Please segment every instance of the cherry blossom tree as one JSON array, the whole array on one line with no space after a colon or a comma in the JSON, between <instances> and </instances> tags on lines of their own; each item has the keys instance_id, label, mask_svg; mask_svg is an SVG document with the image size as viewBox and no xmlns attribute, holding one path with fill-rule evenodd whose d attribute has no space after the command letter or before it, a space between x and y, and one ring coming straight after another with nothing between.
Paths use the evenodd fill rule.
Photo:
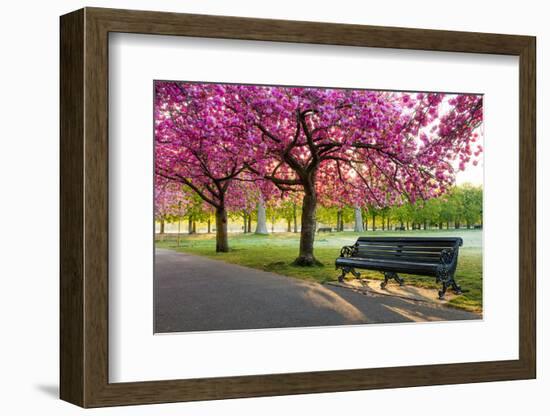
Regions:
<instances>
[{"instance_id":1,"label":"cherry blossom tree","mask_svg":"<svg viewBox=\"0 0 550 416\"><path fill-rule=\"evenodd\" d=\"M301 237L299 255L295 263L301 265L311 265L316 263L313 251L315 232L315 215L318 199L326 184L338 184L332 197L355 205L368 203L380 207L397 204L404 200L426 199L438 195L454 182L453 161L458 160L462 170L473 156L472 145L477 140L476 130L482 122L482 97L477 95L416 94L379 91L234 85L225 87L227 98L224 104L260 135L267 162L250 170L270 180L280 189L287 192L298 191L303 192Z\"/></svg>"},{"instance_id":2,"label":"cherry blossom tree","mask_svg":"<svg viewBox=\"0 0 550 416\"><path fill-rule=\"evenodd\" d=\"M257 219L258 229L265 227L265 210L263 217L260 214L261 208L264 207L265 200L269 200L271 196L276 190L270 182L251 176L247 173L243 173L239 177L235 179L230 187L226 204L231 211L238 212L238 215L243 217L244 233L251 231L251 218L254 211L258 210ZM267 234L267 231L261 232L256 231L257 234Z\"/></svg>"},{"instance_id":3,"label":"cherry blossom tree","mask_svg":"<svg viewBox=\"0 0 550 416\"><path fill-rule=\"evenodd\" d=\"M242 120L223 106L224 86L173 82L155 82L155 170L157 175L165 179L185 185L191 189L215 210L216 224L216 252L225 252L229 250L227 231L227 201L232 182L241 175L247 166L254 166L258 157L258 149L254 146L253 133L247 133Z\"/></svg>"},{"instance_id":4,"label":"cherry blossom tree","mask_svg":"<svg viewBox=\"0 0 550 416\"><path fill-rule=\"evenodd\" d=\"M170 222L183 215L182 206L188 205L190 200L188 193L185 192L181 184L167 180L156 175L155 180L154 205L155 215L155 220L159 222L160 226L159 234L163 235L165 231L165 223Z\"/></svg>"}]
</instances>

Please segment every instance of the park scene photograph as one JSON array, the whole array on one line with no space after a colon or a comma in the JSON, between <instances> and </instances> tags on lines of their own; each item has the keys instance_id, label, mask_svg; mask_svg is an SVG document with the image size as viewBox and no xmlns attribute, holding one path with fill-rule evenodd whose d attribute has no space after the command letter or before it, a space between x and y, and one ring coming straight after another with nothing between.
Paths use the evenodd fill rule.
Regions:
<instances>
[{"instance_id":1,"label":"park scene photograph","mask_svg":"<svg viewBox=\"0 0 550 416\"><path fill-rule=\"evenodd\" d=\"M259 85L156 80L154 84L154 245L154 333L170 333L375 324L392 324L476 320L483 319L483 95L475 93L379 90L300 86Z\"/></svg>"}]
</instances>

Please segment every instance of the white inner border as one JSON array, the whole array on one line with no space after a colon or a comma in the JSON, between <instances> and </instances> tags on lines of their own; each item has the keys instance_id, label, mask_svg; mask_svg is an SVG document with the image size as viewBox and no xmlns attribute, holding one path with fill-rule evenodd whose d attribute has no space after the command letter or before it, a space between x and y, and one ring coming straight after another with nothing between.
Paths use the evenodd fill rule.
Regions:
<instances>
[{"instance_id":1,"label":"white inner border","mask_svg":"<svg viewBox=\"0 0 550 416\"><path fill-rule=\"evenodd\" d=\"M517 57L399 50L124 34L110 34L109 165L109 382L121 382L379 367L518 359L519 234L517 225L519 216L518 94L519 64ZM479 321L386 325L374 325L153 335L153 204L153 173L152 110L154 79L409 90L484 93L485 148L484 159L484 319Z\"/></svg>"}]
</instances>

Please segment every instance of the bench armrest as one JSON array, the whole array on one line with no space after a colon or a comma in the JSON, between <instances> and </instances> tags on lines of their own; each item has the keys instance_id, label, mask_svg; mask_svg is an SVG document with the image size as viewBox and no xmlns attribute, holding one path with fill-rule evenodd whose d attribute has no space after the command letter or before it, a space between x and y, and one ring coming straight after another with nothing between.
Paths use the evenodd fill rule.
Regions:
<instances>
[{"instance_id":1,"label":"bench armrest","mask_svg":"<svg viewBox=\"0 0 550 416\"><path fill-rule=\"evenodd\" d=\"M340 253L340 257L350 257L352 256L354 252L356 247L354 246L343 246Z\"/></svg>"},{"instance_id":2,"label":"bench armrest","mask_svg":"<svg viewBox=\"0 0 550 416\"><path fill-rule=\"evenodd\" d=\"M458 249L454 248L448 248L441 251L440 259L440 263L447 264L451 264L455 261L458 251Z\"/></svg>"}]
</instances>

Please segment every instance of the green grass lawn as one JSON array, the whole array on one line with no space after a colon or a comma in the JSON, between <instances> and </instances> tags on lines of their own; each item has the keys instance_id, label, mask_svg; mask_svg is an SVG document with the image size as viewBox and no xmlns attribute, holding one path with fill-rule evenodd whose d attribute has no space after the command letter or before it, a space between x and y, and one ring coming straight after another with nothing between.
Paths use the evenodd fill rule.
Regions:
<instances>
[{"instance_id":1,"label":"green grass lawn","mask_svg":"<svg viewBox=\"0 0 550 416\"><path fill-rule=\"evenodd\" d=\"M354 243L359 234L351 232L318 233L315 243L315 257L326 267L301 267L292 265L292 261L297 257L299 244L299 234L289 233L276 233L265 236L239 233L230 234L229 241L231 249L230 253L216 253L214 234L203 234L188 236L182 236L178 247L174 236L168 237L163 241L157 241L156 246L194 254L202 255L215 259L302 279L313 280L322 283L336 280L339 274L334 268L334 262L343 245L350 245ZM380 231L359 233L360 235L383 236L461 236L465 244L460 248L459 260L455 280L467 292L451 300L449 304L462 309L480 312L482 308L482 232L478 230L425 231L388 232ZM438 288L433 278L403 275L406 279L406 283L421 287ZM361 276L376 279L382 279L382 274L377 272L361 270Z\"/></svg>"}]
</instances>

